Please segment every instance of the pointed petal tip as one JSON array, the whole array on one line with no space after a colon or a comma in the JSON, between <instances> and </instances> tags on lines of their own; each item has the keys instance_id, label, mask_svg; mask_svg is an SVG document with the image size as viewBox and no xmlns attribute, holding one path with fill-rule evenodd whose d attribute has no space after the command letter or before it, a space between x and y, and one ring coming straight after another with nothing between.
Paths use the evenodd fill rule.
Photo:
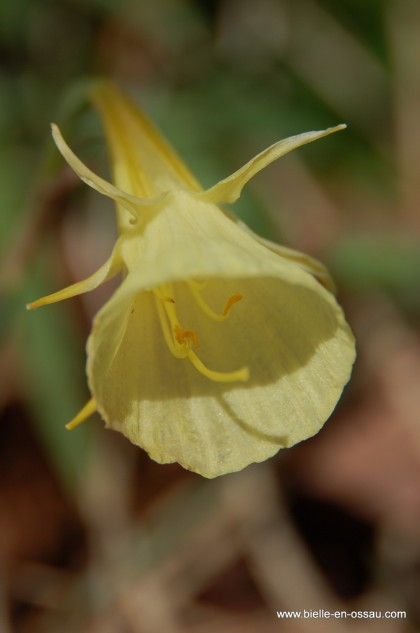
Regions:
<instances>
[{"instance_id":1,"label":"pointed petal tip","mask_svg":"<svg viewBox=\"0 0 420 633\"><path fill-rule=\"evenodd\" d=\"M97 411L96 402L94 398L93 398L86 403L86 404L78 413L69 423L65 425L65 428L70 431L77 427Z\"/></svg>"},{"instance_id":2,"label":"pointed petal tip","mask_svg":"<svg viewBox=\"0 0 420 633\"><path fill-rule=\"evenodd\" d=\"M302 146L341 130L345 129L347 125L343 123L323 130L306 132L292 136L275 143L258 154L239 169L228 177L220 181L208 189L198 192L194 194L197 198L205 202L218 204L227 203L234 203L240 196L243 188L251 178L267 166L279 158Z\"/></svg>"},{"instance_id":3,"label":"pointed petal tip","mask_svg":"<svg viewBox=\"0 0 420 633\"><path fill-rule=\"evenodd\" d=\"M27 311L33 311L46 304L45 300L45 298L41 298L26 304L26 306L25 306Z\"/></svg>"},{"instance_id":4,"label":"pointed petal tip","mask_svg":"<svg viewBox=\"0 0 420 633\"><path fill-rule=\"evenodd\" d=\"M53 122L50 122L50 124L52 135L54 139L58 136L60 136L60 132L59 128L57 124Z\"/></svg>"},{"instance_id":5,"label":"pointed petal tip","mask_svg":"<svg viewBox=\"0 0 420 633\"><path fill-rule=\"evenodd\" d=\"M332 132L339 131L346 129L348 127L347 123L341 123L334 127L328 129Z\"/></svg>"},{"instance_id":6,"label":"pointed petal tip","mask_svg":"<svg viewBox=\"0 0 420 633\"><path fill-rule=\"evenodd\" d=\"M311 132L304 133L304 135L308 137L309 141L318 139L343 130L347 128L347 123L341 123L337 125L329 127L325 129ZM303 136L302 134L297 136Z\"/></svg>"},{"instance_id":7,"label":"pointed petal tip","mask_svg":"<svg viewBox=\"0 0 420 633\"><path fill-rule=\"evenodd\" d=\"M140 198L128 192L122 190L102 178L96 174L79 159L64 139L58 125L51 123L52 134L55 144L65 160L68 164L84 183L101 194L118 202L131 214L135 222L137 222L140 210L145 208L156 209L166 203L168 193L164 192L154 198Z\"/></svg>"}]
</instances>

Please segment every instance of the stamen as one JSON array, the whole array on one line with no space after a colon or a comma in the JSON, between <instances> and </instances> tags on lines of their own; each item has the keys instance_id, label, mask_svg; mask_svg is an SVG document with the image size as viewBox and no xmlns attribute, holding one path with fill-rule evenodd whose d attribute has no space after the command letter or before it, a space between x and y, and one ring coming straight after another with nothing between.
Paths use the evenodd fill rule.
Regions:
<instances>
[{"instance_id":1,"label":"stamen","mask_svg":"<svg viewBox=\"0 0 420 633\"><path fill-rule=\"evenodd\" d=\"M223 316L225 316L226 317L229 313L233 305L239 301L243 298L243 294L235 294L230 297L227 301L224 308L223 312Z\"/></svg>"},{"instance_id":2,"label":"stamen","mask_svg":"<svg viewBox=\"0 0 420 633\"><path fill-rule=\"evenodd\" d=\"M174 329L175 337L179 344L183 345L188 342L184 339L190 339L190 344L192 343L195 348L199 347L198 346L198 337L197 333L193 330L188 330L182 329L179 325L175 325Z\"/></svg>"},{"instance_id":3,"label":"stamen","mask_svg":"<svg viewBox=\"0 0 420 633\"><path fill-rule=\"evenodd\" d=\"M154 294L158 296L162 301L164 301L175 304L175 299L171 296L167 295L162 292L162 289L167 289L167 285L160 287L153 290Z\"/></svg>"},{"instance_id":4,"label":"stamen","mask_svg":"<svg viewBox=\"0 0 420 633\"><path fill-rule=\"evenodd\" d=\"M243 294L236 294L229 297L225 304L223 311L221 314L213 310L202 297L199 291L199 286L197 282L189 281L188 285L192 293L194 298L199 306L207 316L216 321L224 321L227 317L232 307L235 303L239 301L243 298Z\"/></svg>"},{"instance_id":5,"label":"stamen","mask_svg":"<svg viewBox=\"0 0 420 633\"><path fill-rule=\"evenodd\" d=\"M204 364L192 350L188 354L189 359L197 370L206 377L216 382L232 382L239 381L246 382L249 378L249 371L248 367L244 367L238 370L230 372L222 372L211 370L204 365Z\"/></svg>"},{"instance_id":6,"label":"stamen","mask_svg":"<svg viewBox=\"0 0 420 633\"><path fill-rule=\"evenodd\" d=\"M209 369L200 359L192 349L198 347L198 335L195 330L182 328L177 317L171 284L165 284L153 290L159 319L164 337L170 351L176 358L181 359L188 358L197 371L210 380L218 382L228 382L245 381L249 379L249 371L247 367L231 372L222 372ZM220 321L226 318L232 306L243 297L239 294L233 295L227 300L222 314L215 313L202 298L199 292L199 287L193 282L187 282L197 302L206 314L215 320Z\"/></svg>"},{"instance_id":7,"label":"stamen","mask_svg":"<svg viewBox=\"0 0 420 633\"><path fill-rule=\"evenodd\" d=\"M168 316L163 303L155 291L154 291L159 320L164 336L166 342L171 353L177 358L181 359L186 357L188 353L188 350L180 349L176 346L174 340L173 335L173 331L168 323Z\"/></svg>"}]
</instances>

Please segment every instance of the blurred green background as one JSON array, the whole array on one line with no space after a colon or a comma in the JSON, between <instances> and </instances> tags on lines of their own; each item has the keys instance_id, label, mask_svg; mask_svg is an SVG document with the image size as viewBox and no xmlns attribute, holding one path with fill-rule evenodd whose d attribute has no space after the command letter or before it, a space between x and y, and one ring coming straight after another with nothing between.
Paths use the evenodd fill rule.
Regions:
<instances>
[{"instance_id":1,"label":"blurred green background","mask_svg":"<svg viewBox=\"0 0 420 633\"><path fill-rule=\"evenodd\" d=\"M420 254L419 217L420 97L420 4L414 0L154 0L18 0L0 3L0 461L0 631L29 632L143 633L349 630L398 632L420 630L420 556ZM207 482L175 465L159 466L96 419L69 434L63 427L88 398L84 369L84 347L92 317L113 288L31 313L25 311L25 303L89 275L108 257L115 235L112 204L81 185L65 166L51 139L49 123L60 123L73 149L98 173L107 176L106 150L98 120L84 100L86 84L98 75L112 78L148 112L204 186L214 184L268 145L286 136L347 122L348 130L304 148L267 168L250 183L233 209L259 234L315 256L328 265L358 342L359 357L350 386L324 430L316 437L242 473ZM277 619L276 609L405 610L408 618L334 621Z\"/></svg>"}]
</instances>

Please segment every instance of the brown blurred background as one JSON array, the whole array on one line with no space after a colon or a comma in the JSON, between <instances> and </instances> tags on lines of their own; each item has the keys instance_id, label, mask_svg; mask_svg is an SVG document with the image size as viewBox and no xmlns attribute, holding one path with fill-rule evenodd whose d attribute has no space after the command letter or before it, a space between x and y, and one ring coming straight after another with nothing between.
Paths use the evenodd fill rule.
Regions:
<instances>
[{"instance_id":1,"label":"brown blurred background","mask_svg":"<svg viewBox=\"0 0 420 633\"><path fill-rule=\"evenodd\" d=\"M0 631L6 633L249 633L334 631L400 633L420 630L420 171L420 4L414 0L122 0L20 0L0 3L0 255ZM256 232L319 258L329 266L358 342L358 359L351 382L334 414L318 436L245 471L209 482L174 465L161 466L116 433L105 432L98 417L69 434L63 426L87 399L84 346L91 318L110 293L110 288L29 314L23 309L27 302L88 275L108 256L115 234L112 204L83 187L64 165L50 138L49 121L60 122L77 153L99 173L107 174L106 153L98 121L83 100L86 83L97 74L111 77L132 95L163 130L204 185L211 185L268 145L285 136L347 121L348 130L301 150L269 167L249 185L234 209ZM317 619L277 618L277 610L406 611L406 618Z\"/></svg>"}]
</instances>

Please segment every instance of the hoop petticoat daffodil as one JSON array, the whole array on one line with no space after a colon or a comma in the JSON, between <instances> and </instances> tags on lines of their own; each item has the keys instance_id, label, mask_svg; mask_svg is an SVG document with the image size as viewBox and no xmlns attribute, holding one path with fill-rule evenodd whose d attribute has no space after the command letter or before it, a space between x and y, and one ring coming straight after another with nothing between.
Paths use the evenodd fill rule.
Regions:
<instances>
[{"instance_id":1,"label":"hoop petticoat daffodil","mask_svg":"<svg viewBox=\"0 0 420 633\"><path fill-rule=\"evenodd\" d=\"M64 158L86 184L116 201L119 235L110 258L89 278L28 305L31 309L90 291L119 273L124 275L121 285L95 317L87 345L87 373L92 399L67 427L71 429L97 410L108 427L119 431L161 463L176 462L206 477L215 477L267 459L283 447L288 447L317 433L331 413L350 375L355 355L354 338L333 295L331 281L323 266L306 256L260 238L218 205L236 201L244 185L262 168L293 149L339 130L345 126L297 135L270 146L229 177L204 192L189 171L133 103L120 94L112 84L103 82L93 87L93 101L102 118L111 156L114 186L94 174L74 154L63 139L58 128L53 126L53 137Z\"/></svg>"}]
</instances>

